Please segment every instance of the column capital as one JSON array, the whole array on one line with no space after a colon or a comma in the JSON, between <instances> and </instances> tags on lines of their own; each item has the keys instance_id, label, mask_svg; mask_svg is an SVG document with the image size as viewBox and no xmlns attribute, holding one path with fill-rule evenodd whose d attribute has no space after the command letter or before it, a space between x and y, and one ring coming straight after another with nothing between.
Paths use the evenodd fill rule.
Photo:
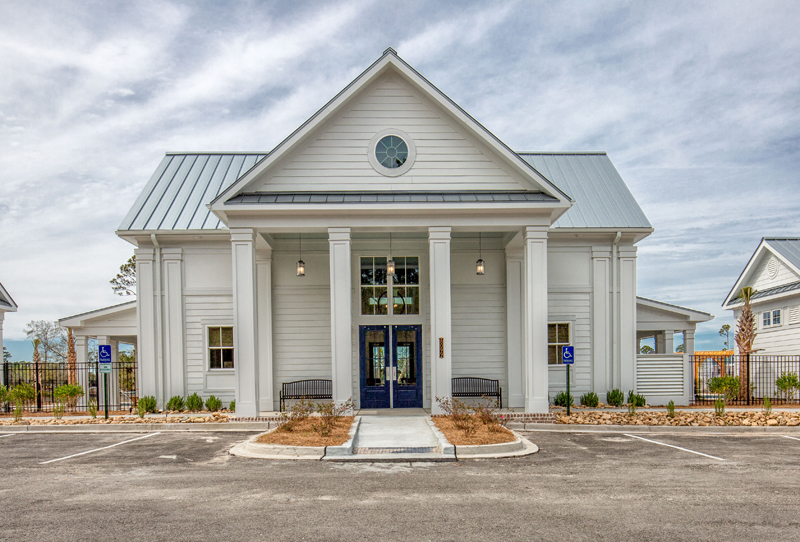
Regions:
<instances>
[{"instance_id":1,"label":"column capital","mask_svg":"<svg viewBox=\"0 0 800 542\"><path fill-rule=\"evenodd\" d=\"M522 235L524 240L546 240L548 236L548 226L526 226L522 231Z\"/></svg>"},{"instance_id":2,"label":"column capital","mask_svg":"<svg viewBox=\"0 0 800 542\"><path fill-rule=\"evenodd\" d=\"M163 248L162 251L162 256L164 260L182 260L182 248Z\"/></svg>"},{"instance_id":3,"label":"column capital","mask_svg":"<svg viewBox=\"0 0 800 542\"><path fill-rule=\"evenodd\" d=\"M230 228L231 242L255 242L255 236L256 234L254 228Z\"/></svg>"},{"instance_id":4,"label":"column capital","mask_svg":"<svg viewBox=\"0 0 800 542\"><path fill-rule=\"evenodd\" d=\"M592 259L609 259L611 256L611 250L609 247L599 246L592 246Z\"/></svg>"},{"instance_id":5,"label":"column capital","mask_svg":"<svg viewBox=\"0 0 800 542\"><path fill-rule=\"evenodd\" d=\"M450 240L452 228L450 227L434 226L436 227L429 227L429 240Z\"/></svg>"},{"instance_id":6,"label":"column capital","mask_svg":"<svg viewBox=\"0 0 800 542\"><path fill-rule=\"evenodd\" d=\"M135 248L134 252L137 262L154 261L155 257L155 248L146 247L144 248Z\"/></svg>"},{"instance_id":7,"label":"column capital","mask_svg":"<svg viewBox=\"0 0 800 542\"><path fill-rule=\"evenodd\" d=\"M520 261L524 259L524 247L505 247L506 261Z\"/></svg>"},{"instance_id":8,"label":"column capital","mask_svg":"<svg viewBox=\"0 0 800 542\"><path fill-rule=\"evenodd\" d=\"M685 340L692 339L695 337L695 331L693 330L683 330L683 332Z\"/></svg>"},{"instance_id":9,"label":"column capital","mask_svg":"<svg viewBox=\"0 0 800 542\"><path fill-rule=\"evenodd\" d=\"M351 237L351 229L348 227L333 227L328 229L329 241L349 241Z\"/></svg>"},{"instance_id":10,"label":"column capital","mask_svg":"<svg viewBox=\"0 0 800 542\"><path fill-rule=\"evenodd\" d=\"M619 254L619 258L637 258L637 247L632 245L628 246L618 246Z\"/></svg>"}]
</instances>

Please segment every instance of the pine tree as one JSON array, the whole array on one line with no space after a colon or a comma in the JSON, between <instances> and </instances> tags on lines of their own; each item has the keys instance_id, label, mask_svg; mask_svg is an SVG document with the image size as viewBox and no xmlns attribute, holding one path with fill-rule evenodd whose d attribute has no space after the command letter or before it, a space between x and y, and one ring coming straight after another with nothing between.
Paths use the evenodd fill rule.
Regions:
<instances>
[{"instance_id":1,"label":"pine tree","mask_svg":"<svg viewBox=\"0 0 800 542\"><path fill-rule=\"evenodd\" d=\"M120 266L120 271L110 282L112 289L117 295L124 296L135 295L136 277L135 254L124 264Z\"/></svg>"}]
</instances>

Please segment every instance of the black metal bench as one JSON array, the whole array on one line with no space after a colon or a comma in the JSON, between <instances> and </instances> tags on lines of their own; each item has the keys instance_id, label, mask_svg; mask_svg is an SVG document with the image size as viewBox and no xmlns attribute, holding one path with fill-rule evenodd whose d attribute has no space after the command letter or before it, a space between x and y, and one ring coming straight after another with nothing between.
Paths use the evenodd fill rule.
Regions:
<instances>
[{"instance_id":1,"label":"black metal bench","mask_svg":"<svg viewBox=\"0 0 800 542\"><path fill-rule=\"evenodd\" d=\"M282 412L285 407L285 400L290 399L332 399L332 381L323 379L310 379L283 383L279 396L280 402L280 411Z\"/></svg>"},{"instance_id":2,"label":"black metal bench","mask_svg":"<svg viewBox=\"0 0 800 542\"><path fill-rule=\"evenodd\" d=\"M457 377L452 379L452 395L454 398L459 397L493 397L497 399L499 408L502 408L502 391L499 380L495 380L475 377Z\"/></svg>"}]
</instances>

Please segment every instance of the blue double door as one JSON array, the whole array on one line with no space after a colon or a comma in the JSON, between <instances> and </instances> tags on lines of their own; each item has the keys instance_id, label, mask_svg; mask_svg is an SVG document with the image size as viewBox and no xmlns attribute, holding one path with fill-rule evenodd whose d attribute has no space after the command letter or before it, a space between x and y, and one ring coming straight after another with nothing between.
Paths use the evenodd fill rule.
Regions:
<instances>
[{"instance_id":1,"label":"blue double door","mask_svg":"<svg viewBox=\"0 0 800 542\"><path fill-rule=\"evenodd\" d=\"M359 327L360 351L360 368L361 408L417 408L422 406L422 327L418 325L367 325Z\"/></svg>"}]
</instances>

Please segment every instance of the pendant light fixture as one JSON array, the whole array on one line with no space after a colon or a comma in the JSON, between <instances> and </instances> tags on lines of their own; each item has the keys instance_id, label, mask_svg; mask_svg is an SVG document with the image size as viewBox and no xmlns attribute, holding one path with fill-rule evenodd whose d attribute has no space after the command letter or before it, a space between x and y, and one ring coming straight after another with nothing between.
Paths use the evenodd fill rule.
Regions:
<instances>
[{"instance_id":1,"label":"pendant light fixture","mask_svg":"<svg viewBox=\"0 0 800 542\"><path fill-rule=\"evenodd\" d=\"M390 231L390 244L389 255L387 263L387 275L395 275L395 263L392 257L392 234Z\"/></svg>"},{"instance_id":2,"label":"pendant light fixture","mask_svg":"<svg viewBox=\"0 0 800 542\"><path fill-rule=\"evenodd\" d=\"M476 275L485 275L485 268L484 261L482 258L482 232L479 232L479 258L476 263Z\"/></svg>"},{"instance_id":3,"label":"pendant light fixture","mask_svg":"<svg viewBox=\"0 0 800 542\"><path fill-rule=\"evenodd\" d=\"M305 277L305 264L302 258L302 234L299 234L299 258L296 265L296 275L299 277Z\"/></svg>"}]
</instances>

